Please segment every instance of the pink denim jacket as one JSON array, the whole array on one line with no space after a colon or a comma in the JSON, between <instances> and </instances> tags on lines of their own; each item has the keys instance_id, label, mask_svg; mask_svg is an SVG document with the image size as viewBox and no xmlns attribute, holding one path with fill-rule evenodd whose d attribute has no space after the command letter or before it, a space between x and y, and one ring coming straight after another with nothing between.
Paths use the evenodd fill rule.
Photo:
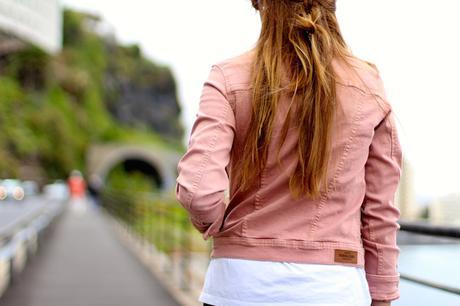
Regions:
<instances>
[{"instance_id":1,"label":"pink denim jacket","mask_svg":"<svg viewBox=\"0 0 460 306\"><path fill-rule=\"evenodd\" d=\"M281 167L276 163L275 150L289 100L282 100L276 118L267 165L260 178L260 184L256 184L252 189L242 192L238 191L238 182L231 179L236 170L234 161L240 158L243 145L242 140L250 121L251 99L250 69L253 59L253 51L214 65L204 86L195 123L192 129L187 151L177 165L176 197L188 212L193 224L203 235L204 239L213 238L212 257L225 257L306 263L337 264L364 267L372 299L377 300L394 300L399 298L399 274L397 268L399 250L396 241L400 212L394 201L395 193L401 177L402 152L395 125L391 106L387 100L381 79L377 70L366 63L357 59L351 61L354 73L346 69L343 63L332 62L339 81L337 85L338 107L334 124L327 190L319 200L304 199L294 200L290 194L288 185L289 175L294 169L297 159L296 145L298 134L292 124L280 154ZM224 193L229 187L229 202L225 200Z\"/></svg>"}]
</instances>

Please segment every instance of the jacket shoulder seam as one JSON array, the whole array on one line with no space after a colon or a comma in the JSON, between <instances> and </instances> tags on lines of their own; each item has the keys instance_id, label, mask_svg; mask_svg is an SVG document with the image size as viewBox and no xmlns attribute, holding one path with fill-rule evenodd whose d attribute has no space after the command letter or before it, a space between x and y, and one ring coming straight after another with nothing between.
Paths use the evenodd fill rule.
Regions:
<instances>
[{"instance_id":1,"label":"jacket shoulder seam","mask_svg":"<svg viewBox=\"0 0 460 306\"><path fill-rule=\"evenodd\" d=\"M233 98L233 91L229 85L228 79L224 71L223 67L221 67L221 64L214 64L213 67L216 67L220 72L224 80L225 97L226 99L227 104L229 105L235 115L235 104Z\"/></svg>"}]
</instances>

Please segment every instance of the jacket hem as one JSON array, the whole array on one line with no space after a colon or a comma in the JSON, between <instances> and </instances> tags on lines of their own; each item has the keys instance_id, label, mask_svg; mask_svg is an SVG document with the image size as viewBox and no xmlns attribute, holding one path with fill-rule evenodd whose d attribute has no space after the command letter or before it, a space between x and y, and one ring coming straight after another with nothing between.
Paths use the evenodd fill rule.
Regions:
<instances>
[{"instance_id":1,"label":"jacket hem","mask_svg":"<svg viewBox=\"0 0 460 306\"><path fill-rule=\"evenodd\" d=\"M274 261L304 263L335 264L359 267L364 268L364 250L361 245L357 245L331 241L304 241L298 240L250 238L244 237L213 237L213 248L211 254L211 258L225 257L246 259ZM335 249L354 251L356 252L356 260L349 262L335 261Z\"/></svg>"}]
</instances>

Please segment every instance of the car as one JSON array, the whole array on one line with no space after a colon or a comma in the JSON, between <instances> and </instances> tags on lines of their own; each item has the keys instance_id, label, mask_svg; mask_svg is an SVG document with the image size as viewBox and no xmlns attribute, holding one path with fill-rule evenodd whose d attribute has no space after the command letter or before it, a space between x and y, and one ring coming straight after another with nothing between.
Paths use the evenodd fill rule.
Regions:
<instances>
[{"instance_id":1,"label":"car","mask_svg":"<svg viewBox=\"0 0 460 306\"><path fill-rule=\"evenodd\" d=\"M0 201L2 201L6 199L7 195L7 193L5 187L4 188L2 184L3 180L0 180Z\"/></svg>"},{"instance_id":2,"label":"car","mask_svg":"<svg viewBox=\"0 0 460 306\"><path fill-rule=\"evenodd\" d=\"M63 180L56 180L56 181L43 187L43 193L47 198L60 200L64 200L68 199L69 195L69 192L68 187L65 181Z\"/></svg>"},{"instance_id":3,"label":"car","mask_svg":"<svg viewBox=\"0 0 460 306\"><path fill-rule=\"evenodd\" d=\"M24 189L21 184L21 181L17 179L5 179L0 182L0 200L7 200L12 199L18 201L22 201L24 198L25 194Z\"/></svg>"},{"instance_id":4,"label":"car","mask_svg":"<svg viewBox=\"0 0 460 306\"><path fill-rule=\"evenodd\" d=\"M34 181L30 180L27 180L23 181L21 185L22 185L26 197L38 195L39 191L38 185L39 184Z\"/></svg>"}]
</instances>

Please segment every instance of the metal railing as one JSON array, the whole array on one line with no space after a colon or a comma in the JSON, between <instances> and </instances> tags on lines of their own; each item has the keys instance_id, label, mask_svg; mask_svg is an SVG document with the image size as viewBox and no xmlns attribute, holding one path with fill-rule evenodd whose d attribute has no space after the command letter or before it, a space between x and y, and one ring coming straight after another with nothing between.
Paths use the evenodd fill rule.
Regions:
<instances>
[{"instance_id":1,"label":"metal railing","mask_svg":"<svg viewBox=\"0 0 460 306\"><path fill-rule=\"evenodd\" d=\"M441 238L450 238L453 243L460 243L460 227L458 226L443 225L431 224L427 222L423 221L399 221L400 226L400 230L403 231L415 234ZM455 287L432 281L413 276L405 273L400 273L401 280L402 279L424 286L435 289L454 294L460 295L460 287Z\"/></svg>"},{"instance_id":2,"label":"metal railing","mask_svg":"<svg viewBox=\"0 0 460 306\"><path fill-rule=\"evenodd\" d=\"M437 237L460 238L460 226L453 226L432 224L422 221L399 221L400 226L401 226L400 230L409 232L414 233L433 236Z\"/></svg>"},{"instance_id":3,"label":"metal railing","mask_svg":"<svg viewBox=\"0 0 460 306\"><path fill-rule=\"evenodd\" d=\"M0 225L0 298L18 274L20 274L26 265L30 257L36 253L42 232L62 213L65 207L65 200L50 200L35 196L37 203L32 203L33 199L27 203L0 203L0 214L2 214Z\"/></svg>"},{"instance_id":4,"label":"metal railing","mask_svg":"<svg viewBox=\"0 0 460 306\"><path fill-rule=\"evenodd\" d=\"M117 220L124 230L132 236L137 237L147 246L146 248L159 262L161 270L172 279L181 290L188 292L201 289L209 260L209 255L212 245L210 240L204 241L199 233L193 227L186 212L173 196L157 193L141 194L143 193L129 194L123 191L105 190L101 197L101 202L106 211ZM460 229L456 227L431 225L425 223L400 221L401 230L413 233L442 237L459 238ZM401 279L454 294L460 294L460 289L401 273Z\"/></svg>"},{"instance_id":5,"label":"metal railing","mask_svg":"<svg viewBox=\"0 0 460 306\"><path fill-rule=\"evenodd\" d=\"M143 250L148 252L164 275L178 288L184 292L192 292L200 289L204 278L209 260L211 241L204 241L198 231L194 230L186 212L173 196L157 193L144 193L128 194L127 192L107 189L101 193L101 203L103 207L131 237L138 239L144 246Z\"/></svg>"}]
</instances>

